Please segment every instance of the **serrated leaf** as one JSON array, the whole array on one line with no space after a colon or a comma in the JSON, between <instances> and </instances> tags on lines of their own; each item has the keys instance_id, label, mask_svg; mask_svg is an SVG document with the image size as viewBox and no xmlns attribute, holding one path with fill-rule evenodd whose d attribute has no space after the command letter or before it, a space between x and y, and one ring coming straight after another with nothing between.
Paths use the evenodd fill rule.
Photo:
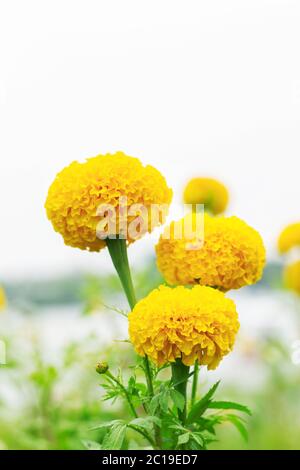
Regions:
<instances>
[{"instance_id":1,"label":"serrated leaf","mask_svg":"<svg viewBox=\"0 0 300 470\"><path fill-rule=\"evenodd\" d=\"M237 410L245 413L249 415L251 415L251 411L248 407L235 402L225 401L212 401L208 404L207 408L214 409L234 410Z\"/></svg>"},{"instance_id":2,"label":"serrated leaf","mask_svg":"<svg viewBox=\"0 0 300 470\"><path fill-rule=\"evenodd\" d=\"M113 421L108 421L95 426L89 429L91 430L91 431L100 429L114 426L120 424L125 424L125 421L123 420L111 420Z\"/></svg>"},{"instance_id":3,"label":"serrated leaf","mask_svg":"<svg viewBox=\"0 0 300 470\"><path fill-rule=\"evenodd\" d=\"M234 415L227 415L226 418L229 421L233 424L240 433L243 438L247 443L248 440L248 432L245 426L238 416Z\"/></svg>"},{"instance_id":4,"label":"serrated leaf","mask_svg":"<svg viewBox=\"0 0 300 470\"><path fill-rule=\"evenodd\" d=\"M128 382L128 391L131 390L135 387L136 380L134 376L131 376Z\"/></svg>"},{"instance_id":5,"label":"serrated leaf","mask_svg":"<svg viewBox=\"0 0 300 470\"><path fill-rule=\"evenodd\" d=\"M192 423L204 413L211 401L211 399L216 391L221 381L217 381L211 388L203 398L196 403L195 404L192 408L188 416L187 423Z\"/></svg>"},{"instance_id":6,"label":"serrated leaf","mask_svg":"<svg viewBox=\"0 0 300 470\"><path fill-rule=\"evenodd\" d=\"M126 433L127 425L123 423L121 423L113 425L108 434L106 434L102 443L102 449L105 450L120 450L122 446Z\"/></svg>"},{"instance_id":7,"label":"serrated leaf","mask_svg":"<svg viewBox=\"0 0 300 470\"><path fill-rule=\"evenodd\" d=\"M168 410L170 393L169 390L164 390L163 392L159 393L159 404L162 411L166 413Z\"/></svg>"},{"instance_id":8,"label":"serrated leaf","mask_svg":"<svg viewBox=\"0 0 300 470\"><path fill-rule=\"evenodd\" d=\"M191 439L200 447L197 447L201 449L205 448L205 441L201 434L199 433L191 433Z\"/></svg>"},{"instance_id":9,"label":"serrated leaf","mask_svg":"<svg viewBox=\"0 0 300 470\"><path fill-rule=\"evenodd\" d=\"M98 443L94 441L88 440L83 440L81 441L84 447L88 450L102 450L102 446Z\"/></svg>"},{"instance_id":10,"label":"serrated leaf","mask_svg":"<svg viewBox=\"0 0 300 470\"><path fill-rule=\"evenodd\" d=\"M214 427L215 425L219 423L219 418L217 417L209 418L211 417L206 418L200 417L201 418L197 419L197 423L200 427L201 432L202 431L206 431L214 435L216 434Z\"/></svg>"},{"instance_id":11,"label":"serrated leaf","mask_svg":"<svg viewBox=\"0 0 300 470\"><path fill-rule=\"evenodd\" d=\"M178 409L181 411L183 411L185 406L185 401L184 397L181 393L174 389L171 389L170 394L172 400L177 409Z\"/></svg>"},{"instance_id":12,"label":"serrated leaf","mask_svg":"<svg viewBox=\"0 0 300 470\"><path fill-rule=\"evenodd\" d=\"M159 395L155 395L150 401L149 410L152 415L154 415L156 411L159 406Z\"/></svg>"},{"instance_id":13,"label":"serrated leaf","mask_svg":"<svg viewBox=\"0 0 300 470\"><path fill-rule=\"evenodd\" d=\"M188 431L187 433L181 434L178 438L178 440L177 445L179 446L183 444L185 444L189 441L190 437L190 433Z\"/></svg>"},{"instance_id":14,"label":"serrated leaf","mask_svg":"<svg viewBox=\"0 0 300 470\"><path fill-rule=\"evenodd\" d=\"M161 426L161 420L157 417L153 416L149 416L145 418L137 418L131 421L129 424L130 425L148 430L148 431L152 431L153 425L156 424L157 426Z\"/></svg>"}]
</instances>

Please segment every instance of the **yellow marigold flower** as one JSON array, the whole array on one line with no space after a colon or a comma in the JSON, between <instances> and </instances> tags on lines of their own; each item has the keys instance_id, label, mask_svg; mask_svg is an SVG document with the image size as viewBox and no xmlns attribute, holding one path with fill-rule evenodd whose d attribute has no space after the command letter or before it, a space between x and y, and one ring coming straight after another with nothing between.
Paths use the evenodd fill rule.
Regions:
<instances>
[{"instance_id":1,"label":"yellow marigold flower","mask_svg":"<svg viewBox=\"0 0 300 470\"><path fill-rule=\"evenodd\" d=\"M296 246L300 246L300 222L298 223L294 223L287 226L281 233L278 240L278 248L279 252L283 254L287 252L292 248Z\"/></svg>"},{"instance_id":2,"label":"yellow marigold flower","mask_svg":"<svg viewBox=\"0 0 300 470\"><path fill-rule=\"evenodd\" d=\"M127 209L135 204L143 205L148 213L146 231L150 231L155 224L151 219L150 208L152 204L162 204L169 205L172 198L172 191L167 185L165 179L158 170L151 166L143 166L139 159L128 156L121 152L114 154L100 155L88 159L82 163L75 161L59 173L50 187L45 205L47 215L56 231L63 236L65 244L85 250L98 251L106 245L105 240L97 238L96 231L99 223L106 218L97 214L97 210L101 204L109 205L115 208L116 214L116 231L115 236L119 234L119 212L119 200L122 196L127 198L126 207ZM157 225L164 222L164 214L160 214L159 220L155 221ZM127 224L131 223L137 215L128 215ZM129 243L135 241L128 236Z\"/></svg>"},{"instance_id":3,"label":"yellow marigold flower","mask_svg":"<svg viewBox=\"0 0 300 470\"><path fill-rule=\"evenodd\" d=\"M284 283L287 288L292 290L298 294L300 295L300 261L297 261L285 267L284 272Z\"/></svg>"},{"instance_id":4,"label":"yellow marigold flower","mask_svg":"<svg viewBox=\"0 0 300 470\"><path fill-rule=\"evenodd\" d=\"M160 366L180 358L185 365L192 365L197 358L200 365L207 365L209 369L215 369L224 356L232 350L239 325L235 304L231 299L226 298L223 293L210 287L196 286L191 289L181 286L174 288L161 286L149 294L146 298L138 302L129 316L129 335L137 353L142 356L146 355L155 363Z\"/></svg>"},{"instance_id":5,"label":"yellow marigold flower","mask_svg":"<svg viewBox=\"0 0 300 470\"><path fill-rule=\"evenodd\" d=\"M177 223L184 230L184 224L195 222L196 218L202 217L198 214L189 214L178 222L173 222L165 230L156 246L157 264L159 269L168 283L174 285L188 285L197 284L214 287L226 291L230 289L237 289L243 286L253 284L261 278L265 260L265 250L262 239L258 232L236 217L214 217L204 214L204 238L196 234L192 240L187 240L184 236L179 239L174 236Z\"/></svg>"},{"instance_id":6,"label":"yellow marigold flower","mask_svg":"<svg viewBox=\"0 0 300 470\"><path fill-rule=\"evenodd\" d=\"M229 196L227 188L220 182L214 179L210 178L194 178L189 181L184 191L184 202L187 204L204 204L206 209L215 215L219 214L224 212L228 204Z\"/></svg>"},{"instance_id":7,"label":"yellow marigold flower","mask_svg":"<svg viewBox=\"0 0 300 470\"><path fill-rule=\"evenodd\" d=\"M6 305L6 297L4 289L0 286L0 310L4 309Z\"/></svg>"}]
</instances>

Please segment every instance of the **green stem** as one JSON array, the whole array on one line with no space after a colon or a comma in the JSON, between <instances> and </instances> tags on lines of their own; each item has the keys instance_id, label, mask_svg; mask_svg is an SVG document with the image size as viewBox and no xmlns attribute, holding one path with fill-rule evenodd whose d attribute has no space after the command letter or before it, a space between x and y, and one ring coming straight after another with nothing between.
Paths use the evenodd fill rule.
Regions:
<instances>
[{"instance_id":1,"label":"green stem","mask_svg":"<svg viewBox=\"0 0 300 470\"><path fill-rule=\"evenodd\" d=\"M178 410L178 416L182 424L184 425L186 421L187 413L187 386L189 375L189 367L184 365L180 359L177 359L176 362L172 363L172 381L174 385L175 390L177 390L184 398L184 406L183 410Z\"/></svg>"},{"instance_id":2,"label":"green stem","mask_svg":"<svg viewBox=\"0 0 300 470\"><path fill-rule=\"evenodd\" d=\"M145 438L148 440L148 441L152 446L155 450L157 448L156 444L152 438L147 432L142 430L142 429L135 426L131 424L127 425L127 427L132 429L140 434Z\"/></svg>"},{"instance_id":3,"label":"green stem","mask_svg":"<svg viewBox=\"0 0 300 470\"><path fill-rule=\"evenodd\" d=\"M198 384L199 372L199 365L198 360L196 360L194 366L194 370L192 387L191 398L191 406L193 406L195 402L196 398L197 388Z\"/></svg>"},{"instance_id":4,"label":"green stem","mask_svg":"<svg viewBox=\"0 0 300 470\"><path fill-rule=\"evenodd\" d=\"M145 374L147 382L148 392L149 390L149 396L152 398L154 395L154 391L152 379L152 374L149 361L148 356L145 356L144 359L144 364Z\"/></svg>"},{"instance_id":5,"label":"green stem","mask_svg":"<svg viewBox=\"0 0 300 470\"><path fill-rule=\"evenodd\" d=\"M136 303L136 299L132 280L129 265L128 259L127 252L126 240L121 238L111 239L107 238L106 242L112 261L117 272L120 280L128 301L130 308L133 309Z\"/></svg>"},{"instance_id":6,"label":"green stem","mask_svg":"<svg viewBox=\"0 0 300 470\"><path fill-rule=\"evenodd\" d=\"M108 371L107 371L105 375L107 376L116 383L122 392L123 392L126 399L129 405L133 415L136 418L138 418L138 415L134 407L130 397L126 389L120 381Z\"/></svg>"},{"instance_id":7,"label":"green stem","mask_svg":"<svg viewBox=\"0 0 300 470\"><path fill-rule=\"evenodd\" d=\"M108 249L114 266L118 274L120 280L128 301L130 308L133 309L136 303L136 298L133 284L128 260L127 248L126 239L118 238L113 239L107 238L106 243ZM154 391L152 379L152 374L148 357L146 355L144 358L144 371L146 379L148 392L151 399L154 395ZM159 444L160 441L160 433L157 427L155 427L156 440Z\"/></svg>"}]
</instances>

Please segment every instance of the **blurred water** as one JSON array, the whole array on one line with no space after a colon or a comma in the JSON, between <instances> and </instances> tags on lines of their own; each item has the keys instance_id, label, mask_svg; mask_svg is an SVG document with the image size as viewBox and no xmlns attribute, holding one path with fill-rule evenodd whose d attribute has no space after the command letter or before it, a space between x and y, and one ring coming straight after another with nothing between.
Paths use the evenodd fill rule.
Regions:
<instances>
[{"instance_id":1,"label":"blurred water","mask_svg":"<svg viewBox=\"0 0 300 470\"><path fill-rule=\"evenodd\" d=\"M290 293L258 289L246 289L228 294L236 303L241 326L234 351L226 357L216 371L203 372L203 380L213 381L221 377L226 384L237 380L246 387L257 387L265 378L267 362L277 359L272 357L263 357L262 352L262 347L268 338L280 341L291 355L291 362L295 342L300 339L300 310L296 300ZM44 361L56 363L64 346L72 341L82 340L90 334L96 335L99 342L99 351L114 341L127 339L127 320L116 312L108 310L87 316L82 315L80 305L73 305L68 307L48 308L33 314L26 314L11 310L0 316L0 339L11 336L18 345L19 353L26 352L33 340L42 348ZM8 361L10 360L8 350ZM299 365L294 365L300 369Z\"/></svg>"}]
</instances>

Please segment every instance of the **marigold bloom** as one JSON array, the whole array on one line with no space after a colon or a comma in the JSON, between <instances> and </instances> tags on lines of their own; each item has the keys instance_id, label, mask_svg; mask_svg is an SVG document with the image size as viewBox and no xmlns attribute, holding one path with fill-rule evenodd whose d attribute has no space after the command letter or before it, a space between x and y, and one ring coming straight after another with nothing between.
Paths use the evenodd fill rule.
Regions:
<instances>
[{"instance_id":1,"label":"marigold bloom","mask_svg":"<svg viewBox=\"0 0 300 470\"><path fill-rule=\"evenodd\" d=\"M298 261L293 263L286 266L284 270L284 283L287 288L292 290L298 294L300 295L300 261Z\"/></svg>"},{"instance_id":2,"label":"marigold bloom","mask_svg":"<svg viewBox=\"0 0 300 470\"><path fill-rule=\"evenodd\" d=\"M231 299L226 298L223 293L210 287L196 286L191 289L181 286L174 288L162 286L154 290L145 298L138 302L129 316L129 335L137 353L142 356L146 355L155 363L160 366L180 358L185 365L192 365L197 358L200 365L207 365L208 369L215 369L224 356L232 350L239 325L235 304Z\"/></svg>"},{"instance_id":3,"label":"marigold bloom","mask_svg":"<svg viewBox=\"0 0 300 470\"><path fill-rule=\"evenodd\" d=\"M228 204L229 196L227 188L220 182L214 179L210 178L194 178L189 181L184 191L184 202L187 204L204 204L206 209L210 211L213 215L219 214L224 212Z\"/></svg>"},{"instance_id":4,"label":"marigold bloom","mask_svg":"<svg viewBox=\"0 0 300 470\"><path fill-rule=\"evenodd\" d=\"M294 223L287 226L281 233L278 240L278 248L279 252L283 254L287 252L292 248L296 246L300 246L300 222L298 223Z\"/></svg>"},{"instance_id":5,"label":"marigold bloom","mask_svg":"<svg viewBox=\"0 0 300 470\"><path fill-rule=\"evenodd\" d=\"M0 286L0 310L4 309L6 305L6 297L4 289Z\"/></svg>"},{"instance_id":6,"label":"marigold bloom","mask_svg":"<svg viewBox=\"0 0 300 470\"><path fill-rule=\"evenodd\" d=\"M97 210L102 204L109 205L115 208L117 221L115 233L108 233L112 235L119 235L119 200L122 196L127 198L127 209L135 204L142 205L149 214L145 231L150 231L154 226L164 222L165 214L161 214L157 221L151 220L150 208L152 204L163 205L169 205L172 198L172 191L167 185L165 179L158 170L151 166L143 166L139 159L128 156L121 152L115 154L100 155L88 159L82 163L75 161L59 173L50 187L45 205L47 215L56 231L63 236L65 244L85 250L98 251L106 245L105 240L97 238L96 231L99 223L106 218L101 215L97 215ZM136 215L128 215L127 224L136 219ZM135 241L128 236L128 242Z\"/></svg>"},{"instance_id":7,"label":"marigold bloom","mask_svg":"<svg viewBox=\"0 0 300 470\"><path fill-rule=\"evenodd\" d=\"M157 264L159 269L168 283L174 285L188 285L197 284L214 287L226 291L230 289L237 289L243 286L253 284L261 278L265 260L265 250L262 239L258 232L236 217L212 217L207 214L204 215L204 240L201 240L201 235L197 236L192 240L187 240L184 236L177 240L174 234L176 230L176 224L182 225L182 230L187 218L201 217L199 214L190 214L178 222L173 222L165 230L156 246ZM191 245L195 249L190 249Z\"/></svg>"}]
</instances>

